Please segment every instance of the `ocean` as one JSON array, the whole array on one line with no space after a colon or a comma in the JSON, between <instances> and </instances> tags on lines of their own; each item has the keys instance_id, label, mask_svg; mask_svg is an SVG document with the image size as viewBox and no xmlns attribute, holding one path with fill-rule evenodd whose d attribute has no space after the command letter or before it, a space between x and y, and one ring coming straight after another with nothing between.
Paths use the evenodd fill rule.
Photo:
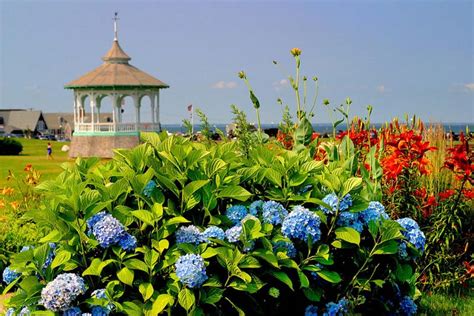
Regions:
<instances>
[{"instance_id":1,"label":"ocean","mask_svg":"<svg viewBox=\"0 0 474 316\"><path fill-rule=\"evenodd\" d=\"M470 132L474 132L474 123L441 123L443 126L446 132L453 131L451 132L458 133L462 131L465 132L467 128ZM319 123L317 124L313 124L313 128L316 132L321 134L328 133L332 133L332 123ZM180 124L162 124L162 129L166 130L172 133L179 133L177 132L185 133L186 131L184 127ZM211 127L219 129L225 132L227 124L211 124ZM279 124L262 124L263 129L273 128L277 128ZM195 123L194 128L194 132L200 131L200 125ZM342 124L337 127L338 130L345 130L347 125ZM385 124L377 123L371 125L378 129ZM431 123L425 123L425 126L429 126Z\"/></svg>"}]
</instances>

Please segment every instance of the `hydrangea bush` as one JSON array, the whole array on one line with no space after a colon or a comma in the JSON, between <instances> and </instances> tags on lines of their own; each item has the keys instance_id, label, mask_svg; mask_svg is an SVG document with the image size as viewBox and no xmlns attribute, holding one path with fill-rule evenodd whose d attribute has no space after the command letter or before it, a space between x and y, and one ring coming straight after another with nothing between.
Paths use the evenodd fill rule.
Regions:
<instances>
[{"instance_id":1,"label":"hydrangea bush","mask_svg":"<svg viewBox=\"0 0 474 316\"><path fill-rule=\"evenodd\" d=\"M42 183L37 189L47 196L41 209L29 211L28 215L40 226L52 230L39 245L16 254L2 276L8 290L16 295L9 300L10 313L35 312L44 315L93 315L126 314L130 315L187 314L343 315L347 313L389 313L412 316L416 311L416 260L424 250L424 236L416 224L408 219L396 221L389 218L369 187L371 178L357 176L353 164L358 162L343 146L335 148L339 156L326 162L314 161L314 149L309 148L293 151L266 145L257 146L243 157L234 142L196 143L182 137L150 134L143 137L145 143L131 150L117 151L115 159L103 164L93 159L79 159L55 180Z\"/></svg>"}]
</instances>

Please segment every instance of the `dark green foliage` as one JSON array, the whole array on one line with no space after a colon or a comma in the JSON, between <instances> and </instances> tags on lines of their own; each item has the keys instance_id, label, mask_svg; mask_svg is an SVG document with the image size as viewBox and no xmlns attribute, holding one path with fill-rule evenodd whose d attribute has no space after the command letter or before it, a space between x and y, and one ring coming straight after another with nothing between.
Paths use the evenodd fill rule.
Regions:
<instances>
[{"instance_id":1,"label":"dark green foliage","mask_svg":"<svg viewBox=\"0 0 474 316\"><path fill-rule=\"evenodd\" d=\"M23 148L22 144L18 141L14 139L5 137L0 137L0 155L18 155L23 149Z\"/></svg>"}]
</instances>

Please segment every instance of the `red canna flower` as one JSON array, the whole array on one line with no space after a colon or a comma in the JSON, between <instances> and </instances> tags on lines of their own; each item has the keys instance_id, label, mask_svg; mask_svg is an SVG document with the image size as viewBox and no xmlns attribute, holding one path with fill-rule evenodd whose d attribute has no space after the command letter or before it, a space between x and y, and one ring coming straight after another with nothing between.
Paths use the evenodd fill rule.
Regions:
<instances>
[{"instance_id":1,"label":"red canna flower","mask_svg":"<svg viewBox=\"0 0 474 316\"><path fill-rule=\"evenodd\" d=\"M449 198L455 194L455 191L451 189L448 189L444 191L439 193L440 200L445 200Z\"/></svg>"}]
</instances>

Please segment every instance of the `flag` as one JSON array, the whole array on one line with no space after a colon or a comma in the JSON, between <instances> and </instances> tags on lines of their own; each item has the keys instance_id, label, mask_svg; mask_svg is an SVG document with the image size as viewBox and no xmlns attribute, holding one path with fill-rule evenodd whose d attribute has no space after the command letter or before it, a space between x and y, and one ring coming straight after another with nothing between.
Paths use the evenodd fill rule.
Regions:
<instances>
[{"instance_id":1,"label":"flag","mask_svg":"<svg viewBox=\"0 0 474 316\"><path fill-rule=\"evenodd\" d=\"M192 104L188 106L187 105L187 110L191 112L193 107Z\"/></svg>"}]
</instances>

